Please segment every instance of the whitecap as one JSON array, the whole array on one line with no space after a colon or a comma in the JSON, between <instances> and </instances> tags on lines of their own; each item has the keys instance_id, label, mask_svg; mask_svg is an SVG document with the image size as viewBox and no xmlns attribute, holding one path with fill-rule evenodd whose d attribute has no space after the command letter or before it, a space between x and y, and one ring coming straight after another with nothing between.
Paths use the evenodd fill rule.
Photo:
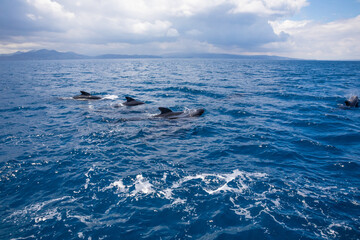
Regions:
<instances>
[{"instance_id":1,"label":"whitecap","mask_svg":"<svg viewBox=\"0 0 360 240\"><path fill-rule=\"evenodd\" d=\"M135 188L136 189L132 191L130 195L133 196L139 193L150 194L155 192L152 187L154 186L140 174L136 176L136 180L134 184Z\"/></svg>"},{"instance_id":2,"label":"whitecap","mask_svg":"<svg viewBox=\"0 0 360 240\"><path fill-rule=\"evenodd\" d=\"M241 193L245 190L248 189L248 185L244 181L246 180L250 182L254 181L251 177L259 178L263 178L267 176L266 174L262 173L247 173L239 170L235 170L229 174L200 174L193 176L189 176L185 177L177 183L173 184L173 188L177 188L185 182L196 179L199 179L209 185L210 178L214 178L221 181L226 182L215 189L204 188L204 191L211 195L216 194L222 192L228 192ZM230 187L228 184L236 179L236 187Z\"/></svg>"},{"instance_id":3,"label":"whitecap","mask_svg":"<svg viewBox=\"0 0 360 240\"><path fill-rule=\"evenodd\" d=\"M84 236L82 232L79 232L78 234L78 238L83 239L84 239Z\"/></svg>"},{"instance_id":4,"label":"whitecap","mask_svg":"<svg viewBox=\"0 0 360 240\"><path fill-rule=\"evenodd\" d=\"M167 199L172 199L172 193L173 195L172 190L171 188L168 188L162 191L160 191L160 195L161 194Z\"/></svg>"},{"instance_id":5,"label":"whitecap","mask_svg":"<svg viewBox=\"0 0 360 240\"><path fill-rule=\"evenodd\" d=\"M157 180L147 179L141 174L137 175L133 182L126 185L124 183L124 179L119 179L111 183L107 186L101 189L102 192L111 189L116 189L114 193L126 193L128 194L122 197L139 197L139 195L147 195L152 194L156 197L172 200L176 203L186 201L184 199L177 201L178 197L178 191L183 191L186 183L188 183L185 187L191 187L196 186L201 188L205 192L210 195L218 194L227 192L241 194L249 189L251 183L268 176L263 173L249 173L235 169L232 173L226 174L211 174L203 173L194 175L190 175L182 177L177 181L173 182L171 186L166 186L165 182L167 181L168 175L170 173L164 173L161 178ZM277 203L273 204L277 206Z\"/></svg>"},{"instance_id":6,"label":"whitecap","mask_svg":"<svg viewBox=\"0 0 360 240\"><path fill-rule=\"evenodd\" d=\"M125 185L124 185L122 180L117 180L119 181L116 181L110 184L109 188L110 186L110 188L115 187L117 188L118 192L127 192L128 190Z\"/></svg>"}]
</instances>

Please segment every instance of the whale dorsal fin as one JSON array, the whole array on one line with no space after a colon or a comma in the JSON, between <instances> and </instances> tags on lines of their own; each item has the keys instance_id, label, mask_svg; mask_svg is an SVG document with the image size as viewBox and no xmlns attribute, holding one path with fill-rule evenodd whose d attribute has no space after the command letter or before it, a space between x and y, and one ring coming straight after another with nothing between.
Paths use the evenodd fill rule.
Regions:
<instances>
[{"instance_id":1,"label":"whale dorsal fin","mask_svg":"<svg viewBox=\"0 0 360 240\"><path fill-rule=\"evenodd\" d=\"M161 114L169 113L173 111L168 108L160 107L158 108L161 112Z\"/></svg>"},{"instance_id":2,"label":"whale dorsal fin","mask_svg":"<svg viewBox=\"0 0 360 240\"><path fill-rule=\"evenodd\" d=\"M80 91L82 95L90 96L91 94L87 92L83 91Z\"/></svg>"},{"instance_id":3,"label":"whale dorsal fin","mask_svg":"<svg viewBox=\"0 0 360 240\"><path fill-rule=\"evenodd\" d=\"M130 97L125 97L128 103L129 102L134 101L136 100Z\"/></svg>"}]
</instances>

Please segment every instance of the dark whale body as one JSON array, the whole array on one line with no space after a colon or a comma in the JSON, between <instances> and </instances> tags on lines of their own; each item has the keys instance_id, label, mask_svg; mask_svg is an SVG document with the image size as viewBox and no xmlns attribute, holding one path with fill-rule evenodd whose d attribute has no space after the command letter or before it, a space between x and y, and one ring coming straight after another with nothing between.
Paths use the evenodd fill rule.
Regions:
<instances>
[{"instance_id":1,"label":"dark whale body","mask_svg":"<svg viewBox=\"0 0 360 240\"><path fill-rule=\"evenodd\" d=\"M81 95L77 95L73 97L73 99L80 100L97 100L101 99L101 97L93 95L92 95L89 93L84 91L80 91L81 93Z\"/></svg>"},{"instance_id":2,"label":"dark whale body","mask_svg":"<svg viewBox=\"0 0 360 240\"><path fill-rule=\"evenodd\" d=\"M201 116L204 112L206 110L202 109L197 109L192 111L186 112L174 112L168 108L160 107L159 106L159 110L162 112L160 114L153 116L156 117L160 117L170 119L184 118L191 117L196 117Z\"/></svg>"},{"instance_id":3,"label":"dark whale body","mask_svg":"<svg viewBox=\"0 0 360 240\"><path fill-rule=\"evenodd\" d=\"M351 98L345 101L345 105L349 107L359 107L359 101L358 96L352 96Z\"/></svg>"},{"instance_id":4,"label":"dark whale body","mask_svg":"<svg viewBox=\"0 0 360 240\"><path fill-rule=\"evenodd\" d=\"M127 101L123 103L122 104L126 106L133 106L140 105L144 104L144 102L138 101L130 97L125 97Z\"/></svg>"}]
</instances>

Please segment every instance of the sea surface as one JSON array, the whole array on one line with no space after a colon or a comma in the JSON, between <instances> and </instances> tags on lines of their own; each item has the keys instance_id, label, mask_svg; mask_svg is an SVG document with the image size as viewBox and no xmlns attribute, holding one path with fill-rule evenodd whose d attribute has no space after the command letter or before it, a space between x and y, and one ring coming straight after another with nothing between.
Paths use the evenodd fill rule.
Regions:
<instances>
[{"instance_id":1,"label":"sea surface","mask_svg":"<svg viewBox=\"0 0 360 240\"><path fill-rule=\"evenodd\" d=\"M0 239L224 239L360 239L360 108L343 108L344 101L353 95L360 95L360 62L240 60L232 59L124 59L118 60L0 61ZM205 113L199 117L172 119L154 118L159 112L158 107L167 107L175 111L190 111L204 107ZM97 101L80 101L72 99L81 89L104 98ZM147 103L136 107L122 106L126 95Z\"/></svg>"}]
</instances>

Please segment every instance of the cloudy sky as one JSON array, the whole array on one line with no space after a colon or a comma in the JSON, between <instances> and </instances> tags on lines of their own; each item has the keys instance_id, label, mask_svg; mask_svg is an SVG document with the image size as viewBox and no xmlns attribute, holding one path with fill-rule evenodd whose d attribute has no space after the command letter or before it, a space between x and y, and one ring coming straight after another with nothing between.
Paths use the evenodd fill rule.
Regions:
<instances>
[{"instance_id":1,"label":"cloudy sky","mask_svg":"<svg viewBox=\"0 0 360 240\"><path fill-rule=\"evenodd\" d=\"M46 48L61 51L70 51L91 55L110 53L127 54L160 54L186 52L199 52L245 54L265 54L308 59L360 59L360 0L0 0L0 54Z\"/></svg>"}]
</instances>

